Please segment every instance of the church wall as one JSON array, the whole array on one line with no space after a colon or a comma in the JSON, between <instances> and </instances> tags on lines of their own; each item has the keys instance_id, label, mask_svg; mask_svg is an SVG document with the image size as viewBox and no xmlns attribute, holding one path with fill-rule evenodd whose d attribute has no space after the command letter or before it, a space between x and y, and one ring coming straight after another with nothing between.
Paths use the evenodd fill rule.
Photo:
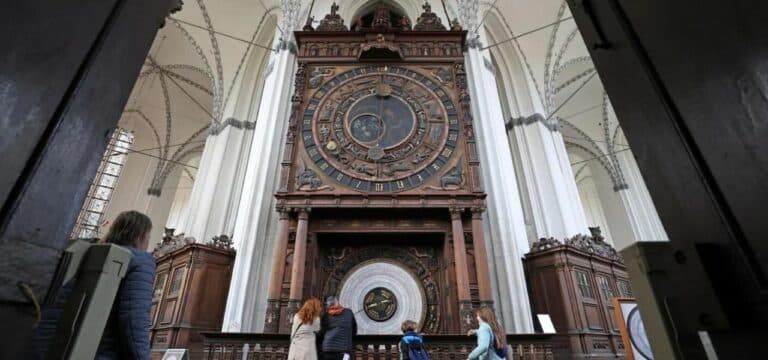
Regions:
<instances>
[{"instance_id":1,"label":"church wall","mask_svg":"<svg viewBox=\"0 0 768 360\"><path fill-rule=\"evenodd\" d=\"M170 174L164 185L163 191L159 197L147 194L147 191L150 187L158 159L136 152L132 152L127 155L127 159L119 177L118 181L104 215L104 220L108 222L99 234L104 235L108 227L119 213L129 210L141 211L149 216L153 224L150 240L150 251L162 239L163 231L175 197L180 171L180 166ZM157 147L150 129L141 122L135 122L125 117L119 126L133 132L135 137L131 150L141 150ZM152 154L154 150L141 151Z\"/></svg>"},{"instance_id":2,"label":"church wall","mask_svg":"<svg viewBox=\"0 0 768 360\"><path fill-rule=\"evenodd\" d=\"M187 178L182 177L179 182L169 214L168 219L165 226L169 228L179 229L184 227L184 219L189 203L189 198L191 191L192 182Z\"/></svg>"},{"instance_id":3,"label":"church wall","mask_svg":"<svg viewBox=\"0 0 768 360\"><path fill-rule=\"evenodd\" d=\"M179 166L175 168L168 177L164 184L162 192L160 196L149 195L149 203L145 212L152 220L153 226L151 234L149 251L152 251L157 243L161 242L164 232L164 228L167 222L176 194L176 190L182 170Z\"/></svg>"},{"instance_id":4,"label":"church wall","mask_svg":"<svg viewBox=\"0 0 768 360\"><path fill-rule=\"evenodd\" d=\"M179 233L185 226L189 210L189 202L192 189L194 182L194 177L198 176L196 169L188 168L187 171L182 170L182 172L179 176L179 180L175 190L174 200L166 223L166 227L176 229L175 233ZM196 156L186 162L189 166L199 167L199 163L201 154L196 154Z\"/></svg>"},{"instance_id":5,"label":"church wall","mask_svg":"<svg viewBox=\"0 0 768 360\"><path fill-rule=\"evenodd\" d=\"M597 189L591 174L588 174L584 176L580 176L577 180L578 189L587 218L589 227L600 226L603 235L609 243L613 244L613 237L611 233L609 224L606 218L601 201L597 192Z\"/></svg>"},{"instance_id":6,"label":"church wall","mask_svg":"<svg viewBox=\"0 0 768 360\"><path fill-rule=\"evenodd\" d=\"M243 60L242 68L239 72L237 80L226 97L227 101L222 120L229 125L217 124L217 131L207 137L205 151L200 162L200 168L190 196L190 204L192 211L188 212L182 231L200 241L208 241L214 236L225 234L232 237L237 209L239 205L249 152L253 138L253 129L257 116L265 77L269 71L268 63L271 52L265 49L253 46ZM277 45L276 29L278 19L273 15L267 15L254 39L255 44Z\"/></svg>"},{"instance_id":7,"label":"church wall","mask_svg":"<svg viewBox=\"0 0 768 360\"><path fill-rule=\"evenodd\" d=\"M622 202L620 193L613 189L613 184L605 170L596 162L592 161L589 165L597 195L609 226L611 234L611 242L620 249L619 244L627 244L636 241L630 222L628 211Z\"/></svg>"},{"instance_id":8,"label":"church wall","mask_svg":"<svg viewBox=\"0 0 768 360\"><path fill-rule=\"evenodd\" d=\"M104 214L104 220L111 222L120 212L128 210L135 210L146 213L150 200L147 190L151 186L153 172L158 163L157 159L136 152L132 152L127 155L127 159L122 170L108 206ZM124 116L119 126L133 132L135 140L130 150L138 150L157 147L150 129L145 125ZM154 238L156 225L153 218L153 236L150 243L154 243L156 238ZM104 235L108 229L104 228L100 233ZM159 233L162 234L162 228Z\"/></svg>"}]
</instances>

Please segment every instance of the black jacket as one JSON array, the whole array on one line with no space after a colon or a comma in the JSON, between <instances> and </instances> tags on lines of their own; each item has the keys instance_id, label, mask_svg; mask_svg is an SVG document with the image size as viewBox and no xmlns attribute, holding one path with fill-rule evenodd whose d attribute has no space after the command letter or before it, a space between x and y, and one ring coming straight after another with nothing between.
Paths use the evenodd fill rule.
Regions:
<instances>
[{"instance_id":1,"label":"black jacket","mask_svg":"<svg viewBox=\"0 0 768 360\"><path fill-rule=\"evenodd\" d=\"M321 350L324 352L352 353L354 349L353 338L357 333L357 325L352 311L348 309L343 309L341 313L336 315L324 314L321 320L321 331L322 343Z\"/></svg>"}]
</instances>

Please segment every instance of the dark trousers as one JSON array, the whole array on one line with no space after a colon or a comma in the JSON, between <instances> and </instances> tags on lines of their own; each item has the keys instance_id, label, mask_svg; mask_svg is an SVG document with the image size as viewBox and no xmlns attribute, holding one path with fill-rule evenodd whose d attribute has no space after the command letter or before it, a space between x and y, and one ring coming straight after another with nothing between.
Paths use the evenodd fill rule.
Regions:
<instances>
[{"instance_id":1,"label":"dark trousers","mask_svg":"<svg viewBox=\"0 0 768 360\"><path fill-rule=\"evenodd\" d=\"M338 352L322 352L321 355L321 359L324 360L342 360L344 355L344 353ZM351 358L351 353L350 355L350 360Z\"/></svg>"}]
</instances>

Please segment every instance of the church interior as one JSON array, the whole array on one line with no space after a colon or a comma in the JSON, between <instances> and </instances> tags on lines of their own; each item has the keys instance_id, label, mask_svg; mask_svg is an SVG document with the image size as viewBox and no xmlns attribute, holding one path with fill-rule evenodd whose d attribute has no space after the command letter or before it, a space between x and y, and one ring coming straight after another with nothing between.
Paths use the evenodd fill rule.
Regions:
<instances>
[{"instance_id":1,"label":"church interior","mask_svg":"<svg viewBox=\"0 0 768 360\"><path fill-rule=\"evenodd\" d=\"M41 312L52 300L76 257L66 251L75 240L100 240L123 210L145 213L153 223L148 250L156 260L150 314L151 359L287 359L292 321L305 299L335 297L356 315L355 359L395 359L403 321L418 322L433 359L466 358L474 340L465 334L478 326L473 310L491 307L506 335L510 359L757 359L768 313L764 204L768 197L768 150L763 139L768 133L768 36L759 30L768 11L744 11L746 0L725 11L709 0L698 5L698 21L682 26L679 20L696 0L642 6L621 1L557 0L192 0L138 1L114 0L98 5L71 7L44 1L9 6L4 16L31 19L19 28L40 46L13 39L0 66L10 75L0 83L3 115L0 245L7 258L0 262L3 358L17 358L29 344ZM84 336L75 331L64 357L73 358ZM708 20L742 18L738 26L708 27ZM44 6L53 6L59 20L32 16ZM89 17L88 25L68 26Z\"/></svg>"}]
</instances>

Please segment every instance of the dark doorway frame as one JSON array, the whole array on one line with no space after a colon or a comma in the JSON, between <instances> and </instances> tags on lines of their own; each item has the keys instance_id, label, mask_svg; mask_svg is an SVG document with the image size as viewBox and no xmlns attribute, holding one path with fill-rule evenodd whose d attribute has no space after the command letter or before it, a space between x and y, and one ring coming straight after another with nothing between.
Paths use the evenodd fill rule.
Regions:
<instances>
[{"instance_id":1,"label":"dark doorway frame","mask_svg":"<svg viewBox=\"0 0 768 360\"><path fill-rule=\"evenodd\" d=\"M156 33L171 9L178 10L177 0L107 0L86 2L70 0L5 1L0 7L4 53L0 60L2 110L0 140L0 230L0 314L0 325L2 358L20 358L27 349L39 314L39 307L46 295L61 254L109 138L117 123Z\"/></svg>"}]
</instances>

